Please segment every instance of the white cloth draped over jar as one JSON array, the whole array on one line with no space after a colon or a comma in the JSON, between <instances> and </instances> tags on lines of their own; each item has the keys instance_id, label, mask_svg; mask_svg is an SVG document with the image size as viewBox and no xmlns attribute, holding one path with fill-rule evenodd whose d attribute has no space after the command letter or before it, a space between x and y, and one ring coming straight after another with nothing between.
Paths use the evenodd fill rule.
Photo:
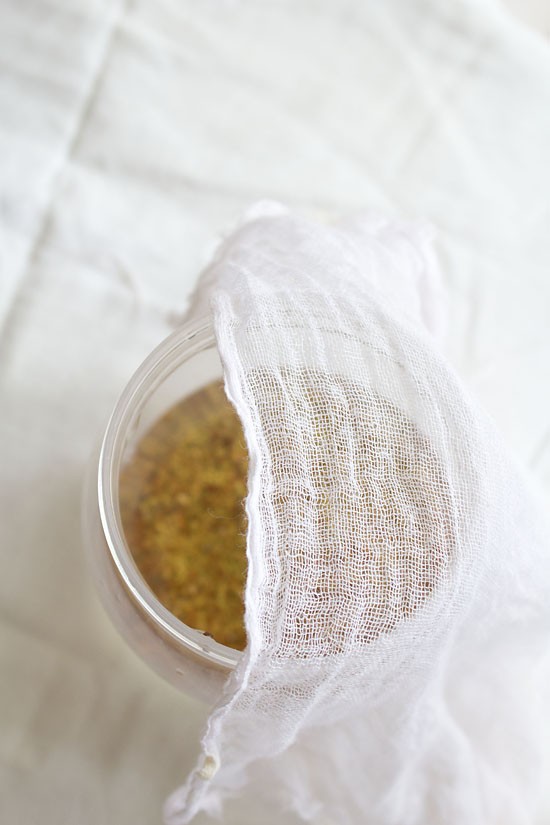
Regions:
<instances>
[{"instance_id":1,"label":"white cloth draped over jar","mask_svg":"<svg viewBox=\"0 0 550 825\"><path fill-rule=\"evenodd\" d=\"M323 226L271 204L258 206L222 245L199 285L194 311L210 299L227 392L241 418L249 451L246 617L248 647L208 723L198 768L166 804L169 825L189 823L199 809L219 813L225 799L244 791L283 811L291 809L306 821L350 825L518 825L529 822L537 808L542 780L541 692L550 619L550 537L543 510L488 417L472 399L442 353L439 338L445 311L428 228L361 214L333 226Z\"/></svg>"}]
</instances>

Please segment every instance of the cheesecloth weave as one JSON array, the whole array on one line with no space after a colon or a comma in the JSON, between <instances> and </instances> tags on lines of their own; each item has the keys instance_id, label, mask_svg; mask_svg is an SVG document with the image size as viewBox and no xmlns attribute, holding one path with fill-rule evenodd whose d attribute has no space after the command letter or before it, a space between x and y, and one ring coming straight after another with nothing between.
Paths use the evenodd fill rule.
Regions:
<instances>
[{"instance_id":1,"label":"cheesecloth weave","mask_svg":"<svg viewBox=\"0 0 550 825\"><path fill-rule=\"evenodd\" d=\"M341 825L507 825L530 822L537 805L542 763L537 710L550 618L550 562L548 534L542 510L487 417L471 399L440 351L441 293L428 228L362 215L325 227L273 205L257 207L223 245L202 279L195 306L210 299L228 395L241 418L250 455L246 607L247 649L207 725L198 768L166 804L166 823L184 825L200 810L219 814L224 800L246 791L309 821Z\"/></svg>"}]
</instances>

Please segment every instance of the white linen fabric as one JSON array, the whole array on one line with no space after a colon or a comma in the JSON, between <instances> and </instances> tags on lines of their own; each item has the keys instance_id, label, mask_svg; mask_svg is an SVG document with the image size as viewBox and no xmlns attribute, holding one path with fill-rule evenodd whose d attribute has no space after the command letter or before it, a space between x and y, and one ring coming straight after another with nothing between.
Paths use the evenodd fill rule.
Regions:
<instances>
[{"instance_id":1,"label":"white linen fabric","mask_svg":"<svg viewBox=\"0 0 550 825\"><path fill-rule=\"evenodd\" d=\"M494 0L323 0L298 4L292 0L78 0L0 2L0 502L0 796L3 820L13 825L131 825L160 822L163 799L193 765L206 710L161 682L127 650L96 603L81 551L79 500L84 469L118 394L135 367L178 322L219 233L254 199L271 197L324 217L364 208L426 218L438 227L437 245L448 299L447 351L455 368L496 420L507 441L550 500L549 363L550 267L550 52L545 37L527 29ZM247 794L243 801L227 804L226 825L282 822ZM314 772L323 758L312 740L304 770ZM536 825L550 822L550 785L548 802Z\"/></svg>"},{"instance_id":2,"label":"white linen fabric","mask_svg":"<svg viewBox=\"0 0 550 825\"><path fill-rule=\"evenodd\" d=\"M437 275L424 234L410 226L361 216L335 227L322 227L293 214L254 217L225 242L204 278L204 289L212 292L213 316L228 392L242 420L250 456L246 606L247 650L221 701L209 719L199 767L166 804L168 825L186 825L200 809L219 813L224 799L247 785L270 790L281 811L291 809L304 818L348 825L497 825L529 822L539 809L543 774L542 689L548 678L550 618L550 532L543 509L508 458L506 447L443 358L427 326L438 320ZM308 766L312 747L324 758Z\"/></svg>"}]
</instances>

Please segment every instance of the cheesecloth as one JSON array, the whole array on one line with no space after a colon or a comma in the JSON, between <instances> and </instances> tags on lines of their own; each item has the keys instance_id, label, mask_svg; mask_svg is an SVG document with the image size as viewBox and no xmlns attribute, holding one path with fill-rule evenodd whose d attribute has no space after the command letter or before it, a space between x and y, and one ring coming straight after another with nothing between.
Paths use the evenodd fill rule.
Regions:
<instances>
[{"instance_id":1,"label":"cheesecloth","mask_svg":"<svg viewBox=\"0 0 550 825\"><path fill-rule=\"evenodd\" d=\"M486 415L476 405L441 352L442 299L429 228L362 214L327 227L273 205L261 204L225 242L199 284L194 310L210 301L227 391L242 421L250 456L246 604L247 648L206 728L199 764L184 786L168 798L165 814L168 825L188 824L199 810L219 814L224 800L246 791L312 822L344 825L509 825L529 822L536 809L541 776L539 697L550 619L550 544L542 509Z\"/></svg>"}]
</instances>

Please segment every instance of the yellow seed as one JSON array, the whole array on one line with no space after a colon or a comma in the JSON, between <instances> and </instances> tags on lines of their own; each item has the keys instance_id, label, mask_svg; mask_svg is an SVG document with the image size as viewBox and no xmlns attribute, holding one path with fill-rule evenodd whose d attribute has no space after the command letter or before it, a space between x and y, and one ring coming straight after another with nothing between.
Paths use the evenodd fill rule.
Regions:
<instances>
[{"instance_id":1,"label":"yellow seed","mask_svg":"<svg viewBox=\"0 0 550 825\"><path fill-rule=\"evenodd\" d=\"M246 521L243 504L246 495L247 455L239 419L226 397L221 383L215 382L180 402L159 419L140 441L136 451L122 470L120 482L120 508L127 544L143 577L164 606L186 624L207 633L221 643L242 650L246 643L243 597L246 573Z\"/></svg>"}]
</instances>

